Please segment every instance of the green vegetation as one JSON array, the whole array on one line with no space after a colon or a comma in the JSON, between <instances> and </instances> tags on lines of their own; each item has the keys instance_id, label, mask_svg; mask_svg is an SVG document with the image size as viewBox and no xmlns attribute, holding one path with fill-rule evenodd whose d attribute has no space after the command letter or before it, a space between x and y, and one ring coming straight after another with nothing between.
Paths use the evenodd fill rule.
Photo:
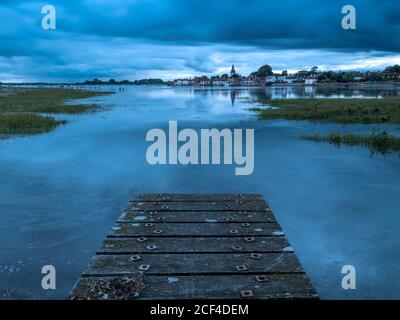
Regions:
<instances>
[{"instance_id":1,"label":"green vegetation","mask_svg":"<svg viewBox=\"0 0 400 320\"><path fill-rule=\"evenodd\" d=\"M272 67L268 65L263 65L256 71L250 74L250 76L263 77L265 77L273 75Z\"/></svg>"},{"instance_id":2,"label":"green vegetation","mask_svg":"<svg viewBox=\"0 0 400 320\"><path fill-rule=\"evenodd\" d=\"M35 134L49 131L58 126L67 122L63 120L55 120L53 117L41 115L40 113L52 113L75 114L85 112L98 110L100 106L94 105L72 104L66 104L67 100L88 98L100 95L109 94L108 92L99 92L80 90L45 88L35 88L29 89L21 88L15 89L6 89L0 90L0 134Z\"/></svg>"},{"instance_id":3,"label":"green vegetation","mask_svg":"<svg viewBox=\"0 0 400 320\"><path fill-rule=\"evenodd\" d=\"M319 142L328 142L337 146L339 146L343 144L352 146L356 145L360 145L367 146L374 153L378 153L385 154L391 152L400 152L400 138L389 134L390 133L386 130L380 132L378 131L374 131L370 134L366 135L346 134L336 133L328 135L302 135L301 139Z\"/></svg>"},{"instance_id":4,"label":"green vegetation","mask_svg":"<svg viewBox=\"0 0 400 320\"><path fill-rule=\"evenodd\" d=\"M345 124L356 123L368 124L377 123L393 123L400 124L400 98L394 97L380 99L295 99L279 100L263 99L258 101L263 104L277 108L254 108L251 110L258 112L260 119L273 119L306 120L320 122L332 122Z\"/></svg>"},{"instance_id":5,"label":"green vegetation","mask_svg":"<svg viewBox=\"0 0 400 320\"><path fill-rule=\"evenodd\" d=\"M65 124L67 122L64 120L55 120L53 117L43 116L35 114L0 114L0 134L36 134L49 131L61 124Z\"/></svg>"}]
</instances>

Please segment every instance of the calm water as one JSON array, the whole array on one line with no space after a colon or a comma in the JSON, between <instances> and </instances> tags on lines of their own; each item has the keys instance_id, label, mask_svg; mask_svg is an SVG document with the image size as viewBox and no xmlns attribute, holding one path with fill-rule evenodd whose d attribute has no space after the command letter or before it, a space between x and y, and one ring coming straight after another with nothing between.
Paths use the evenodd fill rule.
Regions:
<instances>
[{"instance_id":1,"label":"calm water","mask_svg":"<svg viewBox=\"0 0 400 320\"><path fill-rule=\"evenodd\" d=\"M115 95L91 99L107 106L106 111L78 116L60 116L72 121L50 133L37 136L0 140L0 295L23 299L62 299L66 296L112 225L135 193L190 192L241 193L262 193L268 201L322 298L379 298L400 299L400 157L396 155L382 156L371 156L370 151L360 147L337 147L298 140L300 133L320 133L338 131L369 132L373 126L316 125L307 122L271 121L258 121L247 109L251 106L250 101L258 97L286 98L300 96L329 97L379 97L399 94L399 90L352 90L348 89L315 91L311 89L281 88L263 90L189 89L131 87ZM177 120L179 128L255 128L255 170L252 176L234 176L234 166L166 166L152 167L145 161L145 152L148 145L145 141L146 132L153 127L167 128L168 120ZM52 263L57 269L57 290L49 292L41 289L41 266ZM357 268L357 290L345 291L341 289L341 267L350 264ZM399 134L398 128L392 127L391 131Z\"/></svg>"}]
</instances>

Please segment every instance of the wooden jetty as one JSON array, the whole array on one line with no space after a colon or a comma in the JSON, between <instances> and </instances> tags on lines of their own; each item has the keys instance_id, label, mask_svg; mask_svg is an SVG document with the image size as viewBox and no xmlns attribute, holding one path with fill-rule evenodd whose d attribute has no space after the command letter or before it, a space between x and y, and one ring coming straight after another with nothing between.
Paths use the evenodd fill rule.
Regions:
<instances>
[{"instance_id":1,"label":"wooden jetty","mask_svg":"<svg viewBox=\"0 0 400 320\"><path fill-rule=\"evenodd\" d=\"M118 296L107 293L114 284L107 283L102 296L90 297L91 289L96 283L122 279L129 283L128 276L132 274L139 275L143 285L134 298L148 300L185 299L314 299L318 297L293 250L271 211L261 195L253 194L149 194L135 196L110 232L86 270L73 289L71 295L71 299L118 299Z\"/></svg>"}]
</instances>

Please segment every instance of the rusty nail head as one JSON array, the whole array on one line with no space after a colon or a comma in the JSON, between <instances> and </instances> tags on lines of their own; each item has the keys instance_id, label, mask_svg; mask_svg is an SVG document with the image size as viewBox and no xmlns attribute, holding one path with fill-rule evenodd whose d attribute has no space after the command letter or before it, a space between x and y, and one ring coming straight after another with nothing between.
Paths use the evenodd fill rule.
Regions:
<instances>
[{"instance_id":1,"label":"rusty nail head","mask_svg":"<svg viewBox=\"0 0 400 320\"><path fill-rule=\"evenodd\" d=\"M261 259L262 255L261 257L261 254L253 253L251 253L250 257L253 259Z\"/></svg>"},{"instance_id":2,"label":"rusty nail head","mask_svg":"<svg viewBox=\"0 0 400 320\"><path fill-rule=\"evenodd\" d=\"M145 237L141 237L137 239L139 242L143 242L147 240Z\"/></svg>"},{"instance_id":3,"label":"rusty nail head","mask_svg":"<svg viewBox=\"0 0 400 320\"><path fill-rule=\"evenodd\" d=\"M245 265L239 265L241 266L237 266L235 267L237 271L244 271L248 270L248 267Z\"/></svg>"},{"instance_id":4,"label":"rusty nail head","mask_svg":"<svg viewBox=\"0 0 400 320\"><path fill-rule=\"evenodd\" d=\"M267 282L268 280L267 276L263 275L258 275L260 276L256 276L257 283L258 282Z\"/></svg>"},{"instance_id":5,"label":"rusty nail head","mask_svg":"<svg viewBox=\"0 0 400 320\"><path fill-rule=\"evenodd\" d=\"M230 230L229 232L232 234L237 234L238 232L238 230Z\"/></svg>"},{"instance_id":6,"label":"rusty nail head","mask_svg":"<svg viewBox=\"0 0 400 320\"><path fill-rule=\"evenodd\" d=\"M254 297L253 292L252 290L244 290L239 293L241 293L241 297L244 298L250 298Z\"/></svg>"},{"instance_id":7,"label":"rusty nail head","mask_svg":"<svg viewBox=\"0 0 400 320\"><path fill-rule=\"evenodd\" d=\"M152 232L155 234L161 234L163 231L159 229L155 230Z\"/></svg>"},{"instance_id":8,"label":"rusty nail head","mask_svg":"<svg viewBox=\"0 0 400 320\"><path fill-rule=\"evenodd\" d=\"M231 247L233 248L231 249L238 251L242 250L242 247L236 245Z\"/></svg>"}]
</instances>

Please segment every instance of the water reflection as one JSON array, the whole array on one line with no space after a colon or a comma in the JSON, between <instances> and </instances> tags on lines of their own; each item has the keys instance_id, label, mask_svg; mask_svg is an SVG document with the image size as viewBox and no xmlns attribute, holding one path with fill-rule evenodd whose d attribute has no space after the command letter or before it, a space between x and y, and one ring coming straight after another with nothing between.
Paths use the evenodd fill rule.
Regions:
<instances>
[{"instance_id":1,"label":"water reflection","mask_svg":"<svg viewBox=\"0 0 400 320\"><path fill-rule=\"evenodd\" d=\"M116 94L88 99L86 103L99 102L111 107L101 112L67 117L70 123L48 134L0 141L0 290L9 289L15 298L64 298L68 293L104 237L134 193L175 193L261 193L266 197L322 298L400 298L400 230L399 199L400 161L397 156L378 156L371 158L369 150L362 148L337 148L327 144L318 144L298 139L299 134L306 132L312 134L338 131L364 133L377 126L360 125L348 126L279 120L259 121L247 110L254 105L250 101L260 98L277 99L307 97L378 97L399 95L398 88L336 88L298 87L238 88L232 90L224 88L127 87L119 93L119 87L87 87L91 89L115 90ZM179 128L255 128L255 170L252 176L234 176L230 166L150 166L145 159L147 144L144 137L150 128L167 129L169 120L178 120ZM40 289L41 267L45 264L54 264L57 269L57 290L51 292ZM358 273L357 290L345 291L341 289L341 267L346 264L356 265Z\"/></svg>"}]
</instances>

